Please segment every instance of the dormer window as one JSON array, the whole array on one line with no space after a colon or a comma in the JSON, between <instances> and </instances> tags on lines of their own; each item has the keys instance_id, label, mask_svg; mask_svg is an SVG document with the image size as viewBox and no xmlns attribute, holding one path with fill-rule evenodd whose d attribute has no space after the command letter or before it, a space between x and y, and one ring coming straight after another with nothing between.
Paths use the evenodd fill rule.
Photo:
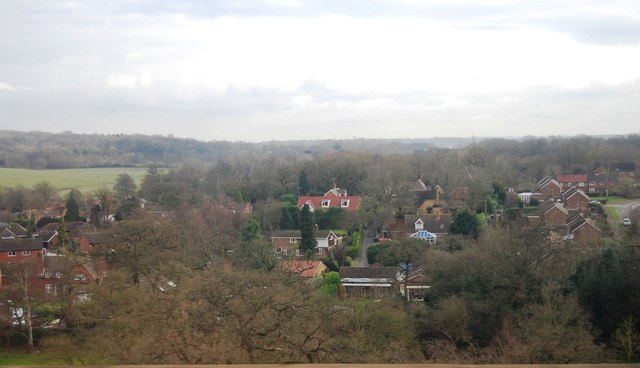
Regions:
<instances>
[{"instance_id":1,"label":"dormer window","mask_svg":"<svg viewBox=\"0 0 640 368\"><path fill-rule=\"evenodd\" d=\"M345 199L341 200L341 207L343 208L345 208L349 207L349 201L348 199Z\"/></svg>"},{"instance_id":2,"label":"dormer window","mask_svg":"<svg viewBox=\"0 0 640 368\"><path fill-rule=\"evenodd\" d=\"M415 222L415 230L423 230L424 228L424 223L420 218L419 220Z\"/></svg>"},{"instance_id":3,"label":"dormer window","mask_svg":"<svg viewBox=\"0 0 640 368\"><path fill-rule=\"evenodd\" d=\"M321 205L324 209L325 208L329 207L330 203L330 200L328 199L323 199Z\"/></svg>"}]
</instances>

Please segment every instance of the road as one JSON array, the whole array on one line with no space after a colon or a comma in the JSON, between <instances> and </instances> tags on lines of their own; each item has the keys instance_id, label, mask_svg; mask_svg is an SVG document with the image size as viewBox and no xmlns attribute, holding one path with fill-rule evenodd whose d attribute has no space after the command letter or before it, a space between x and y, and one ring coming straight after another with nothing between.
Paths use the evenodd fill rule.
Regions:
<instances>
[{"instance_id":1,"label":"road","mask_svg":"<svg viewBox=\"0 0 640 368\"><path fill-rule=\"evenodd\" d=\"M621 221L625 218L634 218L633 214L638 212L640 208L640 200L631 200L621 204L607 204L606 207L610 207L616 209L618 213L620 221ZM615 224L611 223L613 230L614 228L615 238L617 239L621 239L620 235L618 232L619 227L620 229L620 224ZM637 221L639 219L634 219Z\"/></svg>"},{"instance_id":2,"label":"road","mask_svg":"<svg viewBox=\"0 0 640 368\"><path fill-rule=\"evenodd\" d=\"M629 218L633 217L632 215L639 207L640 209L640 200L632 200L623 204L610 205L617 208L620 219Z\"/></svg>"},{"instance_id":3,"label":"road","mask_svg":"<svg viewBox=\"0 0 640 368\"><path fill-rule=\"evenodd\" d=\"M367 255L367 250L370 245L374 243L373 241L375 233L374 229L370 228L365 228L364 233L362 244L360 256L357 261L357 267L368 267L369 265Z\"/></svg>"}]
</instances>

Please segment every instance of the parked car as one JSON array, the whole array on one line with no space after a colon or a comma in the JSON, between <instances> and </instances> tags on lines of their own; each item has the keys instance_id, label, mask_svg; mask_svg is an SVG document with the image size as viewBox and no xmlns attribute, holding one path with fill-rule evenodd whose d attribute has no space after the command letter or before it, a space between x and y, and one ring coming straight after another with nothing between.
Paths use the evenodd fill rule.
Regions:
<instances>
[{"instance_id":1,"label":"parked car","mask_svg":"<svg viewBox=\"0 0 640 368\"><path fill-rule=\"evenodd\" d=\"M631 224L631 222L629 218L624 218L622 222L623 225L626 226L630 226Z\"/></svg>"}]
</instances>

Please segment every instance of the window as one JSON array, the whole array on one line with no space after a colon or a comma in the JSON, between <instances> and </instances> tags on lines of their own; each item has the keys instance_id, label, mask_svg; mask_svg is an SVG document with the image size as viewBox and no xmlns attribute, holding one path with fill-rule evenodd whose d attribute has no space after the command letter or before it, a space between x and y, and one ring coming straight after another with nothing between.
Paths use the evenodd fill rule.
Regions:
<instances>
[{"instance_id":1,"label":"window","mask_svg":"<svg viewBox=\"0 0 640 368\"><path fill-rule=\"evenodd\" d=\"M322 248L316 248L316 254L320 255L324 253L323 252Z\"/></svg>"},{"instance_id":2,"label":"window","mask_svg":"<svg viewBox=\"0 0 640 368\"><path fill-rule=\"evenodd\" d=\"M283 248L281 247L277 247L279 248L276 248L275 252L277 253L281 253L283 250Z\"/></svg>"},{"instance_id":3,"label":"window","mask_svg":"<svg viewBox=\"0 0 640 368\"><path fill-rule=\"evenodd\" d=\"M57 277L55 278L61 278L61 276L62 276L60 272L56 272L55 276Z\"/></svg>"},{"instance_id":4,"label":"window","mask_svg":"<svg viewBox=\"0 0 640 368\"><path fill-rule=\"evenodd\" d=\"M74 279L76 281L85 281L86 279L86 275L82 274L75 274Z\"/></svg>"},{"instance_id":5,"label":"window","mask_svg":"<svg viewBox=\"0 0 640 368\"><path fill-rule=\"evenodd\" d=\"M45 272L44 274L45 278L50 278L51 275L50 272Z\"/></svg>"},{"instance_id":6,"label":"window","mask_svg":"<svg viewBox=\"0 0 640 368\"><path fill-rule=\"evenodd\" d=\"M304 252L299 249L296 249L296 256L304 256Z\"/></svg>"},{"instance_id":7,"label":"window","mask_svg":"<svg viewBox=\"0 0 640 368\"><path fill-rule=\"evenodd\" d=\"M22 253L23 256L29 256L31 255L31 251L29 250L23 250Z\"/></svg>"},{"instance_id":8,"label":"window","mask_svg":"<svg viewBox=\"0 0 640 368\"><path fill-rule=\"evenodd\" d=\"M423 230L424 226L424 223L422 221L418 220L417 222L416 220L415 226L415 230Z\"/></svg>"},{"instance_id":9,"label":"window","mask_svg":"<svg viewBox=\"0 0 640 368\"><path fill-rule=\"evenodd\" d=\"M580 182L578 183L579 187L584 187L585 186L585 182Z\"/></svg>"},{"instance_id":10,"label":"window","mask_svg":"<svg viewBox=\"0 0 640 368\"><path fill-rule=\"evenodd\" d=\"M295 243L297 242L297 238L290 238L289 241L289 243Z\"/></svg>"},{"instance_id":11,"label":"window","mask_svg":"<svg viewBox=\"0 0 640 368\"><path fill-rule=\"evenodd\" d=\"M330 200L326 199L323 199L321 205L324 209L325 208L329 207L330 204Z\"/></svg>"},{"instance_id":12,"label":"window","mask_svg":"<svg viewBox=\"0 0 640 368\"><path fill-rule=\"evenodd\" d=\"M589 184L591 186L595 185L595 181L590 181Z\"/></svg>"},{"instance_id":13,"label":"window","mask_svg":"<svg viewBox=\"0 0 640 368\"><path fill-rule=\"evenodd\" d=\"M283 249L283 254L285 255L289 255L290 253L290 249L285 249L287 248Z\"/></svg>"},{"instance_id":14,"label":"window","mask_svg":"<svg viewBox=\"0 0 640 368\"><path fill-rule=\"evenodd\" d=\"M345 199L341 200L341 207L343 208L345 208L349 207L349 201L348 199Z\"/></svg>"},{"instance_id":15,"label":"window","mask_svg":"<svg viewBox=\"0 0 640 368\"><path fill-rule=\"evenodd\" d=\"M12 257L15 256L16 256L16 252L14 251L8 251L8 256Z\"/></svg>"},{"instance_id":16,"label":"window","mask_svg":"<svg viewBox=\"0 0 640 368\"><path fill-rule=\"evenodd\" d=\"M589 193L591 194L595 193L595 188L589 188Z\"/></svg>"},{"instance_id":17,"label":"window","mask_svg":"<svg viewBox=\"0 0 640 368\"><path fill-rule=\"evenodd\" d=\"M51 284L46 284L45 287L46 292L48 293L52 293L53 291L53 285Z\"/></svg>"}]
</instances>

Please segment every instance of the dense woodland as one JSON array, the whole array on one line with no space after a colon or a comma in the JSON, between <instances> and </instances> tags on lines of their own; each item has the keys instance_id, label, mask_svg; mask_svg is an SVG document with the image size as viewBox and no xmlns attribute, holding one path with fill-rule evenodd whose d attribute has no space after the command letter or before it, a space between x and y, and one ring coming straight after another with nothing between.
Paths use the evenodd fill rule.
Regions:
<instances>
[{"instance_id":1,"label":"dense woodland","mask_svg":"<svg viewBox=\"0 0 640 368\"><path fill-rule=\"evenodd\" d=\"M149 165L148 174L139 189L123 175L115 186L96 193L73 193L59 200L79 213L110 234L110 246L92 256L109 266L108 277L88 290L90 297L79 298L72 292L46 300L31 300L42 316L60 317L63 328L35 330L35 346L70 362L180 364L323 362L364 363L394 362L483 363L574 363L636 361L640 358L640 280L640 231L635 220L619 240L609 239L600 246L587 248L549 239L547 227L525 221L518 211L523 205L504 193L507 187L530 191L544 175L587 172L597 165L623 161L640 162L640 135L604 138L582 136L567 138L484 139L458 148L444 148L432 143L378 141L341 141L286 144L207 143L163 137L117 136L2 132L0 157L4 166L34 168ZM350 233L362 228L381 230L387 221L411 212L416 203L406 184L419 179L446 189L468 187L466 206L457 214L484 214L486 219L498 209L507 214L502 222L481 221L473 232L460 231L433 245L408 240L394 241L375 256L380 263L390 265L406 262L419 266L432 286L424 302L408 302L396 295L375 299L345 298L333 273L320 280L305 280L281 269L268 238L273 230L300 226L295 199L300 194L322 194L334 184L364 198L357 214L316 212L317 228L345 229ZM0 201L4 221L24 221L21 212L56 201L55 189L45 182L34 188L1 188ZM20 331L5 325L4 344L22 346ZM254 206L249 216L228 210L248 202ZM638 195L636 187L626 185L615 190L630 198ZM146 211L150 208L171 212L172 217L159 219ZM63 252L76 257L77 247L67 242ZM336 268L350 260L326 260ZM144 198L146 210L138 208Z\"/></svg>"}]
</instances>

